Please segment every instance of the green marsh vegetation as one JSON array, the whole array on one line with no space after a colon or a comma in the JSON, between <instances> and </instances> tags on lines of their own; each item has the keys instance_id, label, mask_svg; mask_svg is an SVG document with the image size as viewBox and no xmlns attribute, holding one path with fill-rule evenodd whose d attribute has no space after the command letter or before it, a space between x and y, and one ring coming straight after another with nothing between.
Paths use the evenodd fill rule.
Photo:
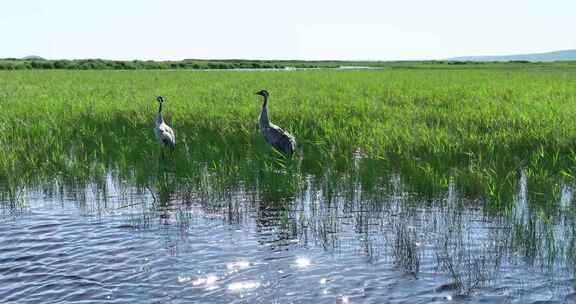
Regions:
<instances>
[{"instance_id":1,"label":"green marsh vegetation","mask_svg":"<svg viewBox=\"0 0 576 304\"><path fill-rule=\"evenodd\" d=\"M295 187L301 177L350 174L356 152L366 159L359 169L360 181L366 190L376 186L378 178L388 171L401 172L403 179L421 193L433 193L446 190L451 176L464 194L489 199L492 205L506 204L515 192L519 168L525 167L534 189L533 198L545 202L559 195L558 179L571 181L574 177L576 126L576 67L557 65L508 64L513 68L415 69L400 68L366 71L225 72L163 71L12 71L0 73L0 103L2 107L0 176L6 185L27 183L55 177L80 180L114 169L122 176L132 175L143 184L159 166L168 166L178 175L198 179L199 169L218 173L222 182L235 183L238 179L250 184L260 175L270 181ZM295 160L288 161L278 157L264 143L255 129L261 101L253 94L259 88L267 88L271 92L270 119L297 136L299 152ZM166 117L177 132L178 150L164 163L159 162L160 151L151 135L151 127L157 104L153 97L161 94L166 97Z\"/></svg>"}]
</instances>

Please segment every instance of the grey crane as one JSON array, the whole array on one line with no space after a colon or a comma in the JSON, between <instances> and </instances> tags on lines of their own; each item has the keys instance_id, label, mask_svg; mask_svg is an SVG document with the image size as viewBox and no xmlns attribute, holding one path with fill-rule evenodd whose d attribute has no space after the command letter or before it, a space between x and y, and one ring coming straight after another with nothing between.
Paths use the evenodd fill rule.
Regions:
<instances>
[{"instance_id":1,"label":"grey crane","mask_svg":"<svg viewBox=\"0 0 576 304\"><path fill-rule=\"evenodd\" d=\"M296 141L294 136L269 121L268 114L268 102L269 94L266 90L262 90L256 93L258 95L263 96L264 99L261 112L259 116L259 120L258 124L260 132L261 132L268 144L269 144L286 155L290 157L293 153L295 149Z\"/></svg>"},{"instance_id":2,"label":"grey crane","mask_svg":"<svg viewBox=\"0 0 576 304\"><path fill-rule=\"evenodd\" d=\"M157 116L155 122L155 126L154 131L157 139L159 143L163 146L168 147L173 150L176 144L174 132L172 128L165 123L162 114L163 104L164 100L162 96L158 96L157 99L159 103L159 108Z\"/></svg>"}]
</instances>

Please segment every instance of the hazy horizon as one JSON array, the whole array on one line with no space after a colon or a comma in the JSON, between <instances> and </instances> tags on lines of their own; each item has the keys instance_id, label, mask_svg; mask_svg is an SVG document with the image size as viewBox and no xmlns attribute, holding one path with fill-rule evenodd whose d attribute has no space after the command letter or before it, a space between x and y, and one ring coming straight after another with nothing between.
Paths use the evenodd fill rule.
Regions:
<instances>
[{"instance_id":1,"label":"hazy horizon","mask_svg":"<svg viewBox=\"0 0 576 304\"><path fill-rule=\"evenodd\" d=\"M207 3L195 3L183 1L103 1L88 3L79 3L69 0L56 1L33 0L0 4L0 33L4 39L0 54L0 58L20 58L34 54L49 59L75 59L94 58L124 60L238 59L287 60L425 60L465 56L527 54L576 49L576 37L572 32L576 25L572 12L576 11L576 1L560 0L549 3L513 0L506 3L491 0L478 4L464 4L455 0L443 0L433 3L422 1L407 1L400 3L369 1L346 2L342 1L317 1L313 3L297 0L290 3L270 3L262 0L248 1L243 3L218 0Z\"/></svg>"}]
</instances>

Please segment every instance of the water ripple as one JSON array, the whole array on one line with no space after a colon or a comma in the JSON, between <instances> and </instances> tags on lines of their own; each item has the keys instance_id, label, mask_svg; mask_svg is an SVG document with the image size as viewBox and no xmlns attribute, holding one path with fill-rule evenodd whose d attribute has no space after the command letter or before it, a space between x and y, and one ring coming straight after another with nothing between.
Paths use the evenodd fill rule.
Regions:
<instances>
[{"instance_id":1,"label":"water ripple","mask_svg":"<svg viewBox=\"0 0 576 304\"><path fill-rule=\"evenodd\" d=\"M66 194L65 199L52 202L40 196L39 201L30 203L28 211L11 221L0 221L0 303L127 303L205 303L372 303L507 302L570 301L574 298L570 255L556 260L549 255L554 251L569 252L556 238L575 239L571 232L574 223L570 216L559 217L559 223L535 219L530 204L527 177L521 177L515 204L510 216L518 221L513 226L505 216L490 215L460 196L452 180L446 193L430 201L415 203L398 176L392 176L390 191L373 202L364 198L361 185L350 185L354 195L334 195L328 202L321 184L317 190L308 178L307 188L291 202L264 202L255 194L241 190L214 198L205 193L194 193L182 199L170 194L168 202L159 202L137 189L125 189L125 195L109 192L101 202L92 194ZM570 210L571 188L563 188L559 203L562 210ZM549 238L542 240L525 238L531 235L543 235ZM78 202L78 197L89 197L97 202Z\"/></svg>"}]
</instances>

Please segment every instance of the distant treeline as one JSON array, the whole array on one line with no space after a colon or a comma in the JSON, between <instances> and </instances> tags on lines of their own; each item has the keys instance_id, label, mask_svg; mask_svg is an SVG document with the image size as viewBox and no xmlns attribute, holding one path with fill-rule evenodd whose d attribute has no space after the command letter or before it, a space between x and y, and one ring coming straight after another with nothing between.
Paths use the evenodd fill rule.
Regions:
<instances>
[{"instance_id":1,"label":"distant treeline","mask_svg":"<svg viewBox=\"0 0 576 304\"><path fill-rule=\"evenodd\" d=\"M176 69L210 70L215 69L279 69L302 68L325 68L356 67L421 68L448 68L455 65L471 67L478 66L500 67L507 66L511 63L522 64L539 64L527 61L497 62L457 61L340 61L313 61L291 60L239 60L235 59L225 60L211 60L189 59L178 61L150 61L135 60L129 61L94 59L62 60L50 60L38 58L26 59L7 58L0 60L0 70L52 69L81 70L143 70ZM557 62L545 64L572 64L576 62Z\"/></svg>"},{"instance_id":2,"label":"distant treeline","mask_svg":"<svg viewBox=\"0 0 576 304\"><path fill-rule=\"evenodd\" d=\"M271 69L296 68L334 68L343 65L351 65L344 62L320 61L295 61L251 60L205 60L189 59L178 61L146 61L136 60L128 61L93 59L63 60L27 59L17 59L9 58L7 59L0 59L0 70L48 69L92 70L120 70L159 69L198 69L202 70L209 69Z\"/></svg>"}]
</instances>

